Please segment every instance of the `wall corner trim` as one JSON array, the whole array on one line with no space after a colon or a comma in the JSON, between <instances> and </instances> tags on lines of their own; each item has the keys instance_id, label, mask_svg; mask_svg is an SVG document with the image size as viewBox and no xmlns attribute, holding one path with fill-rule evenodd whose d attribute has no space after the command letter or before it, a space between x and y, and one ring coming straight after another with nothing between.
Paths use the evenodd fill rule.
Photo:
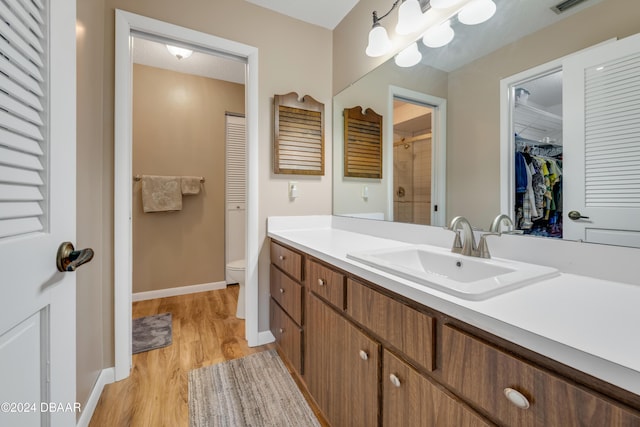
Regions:
<instances>
[{"instance_id":1,"label":"wall corner trim","mask_svg":"<svg viewBox=\"0 0 640 427\"><path fill-rule=\"evenodd\" d=\"M82 409L81 415L77 422L77 427L85 427L89 426L93 414L100 398L103 390L106 385L115 382L115 370L113 367L109 367L102 370L99 375L87 400Z\"/></svg>"}]
</instances>

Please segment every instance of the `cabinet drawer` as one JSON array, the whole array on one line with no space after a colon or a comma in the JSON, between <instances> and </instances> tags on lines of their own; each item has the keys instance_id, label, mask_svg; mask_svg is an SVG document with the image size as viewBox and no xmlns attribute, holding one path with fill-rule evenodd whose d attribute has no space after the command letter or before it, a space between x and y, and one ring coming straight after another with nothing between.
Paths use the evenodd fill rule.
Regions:
<instances>
[{"instance_id":1,"label":"cabinet drawer","mask_svg":"<svg viewBox=\"0 0 640 427\"><path fill-rule=\"evenodd\" d=\"M435 365L435 321L431 316L424 314L351 279L347 279L347 313L364 326L392 345L428 370L433 370Z\"/></svg>"},{"instance_id":2,"label":"cabinet drawer","mask_svg":"<svg viewBox=\"0 0 640 427\"><path fill-rule=\"evenodd\" d=\"M382 382L383 396L383 427L400 426L431 427L487 427L492 425L471 409L448 394L391 353L385 349L383 356L383 375Z\"/></svg>"},{"instance_id":3,"label":"cabinet drawer","mask_svg":"<svg viewBox=\"0 0 640 427\"><path fill-rule=\"evenodd\" d=\"M270 309L270 329L275 338L278 345L282 351L291 363L298 373L303 374L302 349L302 329L295 324L273 299L270 299L271 306Z\"/></svg>"},{"instance_id":4,"label":"cabinet drawer","mask_svg":"<svg viewBox=\"0 0 640 427\"><path fill-rule=\"evenodd\" d=\"M640 414L616 405L563 379L502 351L452 327L444 326L442 340L443 380L459 391L462 395L494 416L501 424L514 426L640 426ZM519 408L505 397L508 392L528 408ZM522 401L522 396L527 400Z\"/></svg>"},{"instance_id":5,"label":"cabinet drawer","mask_svg":"<svg viewBox=\"0 0 640 427\"><path fill-rule=\"evenodd\" d=\"M302 257L299 253L284 247L273 241L271 241L270 250L271 263L277 266L296 280L301 281L302 279Z\"/></svg>"},{"instance_id":6,"label":"cabinet drawer","mask_svg":"<svg viewBox=\"0 0 640 427\"><path fill-rule=\"evenodd\" d=\"M283 273L272 264L270 267L270 290L271 296L289 315L298 325L302 325L302 286L298 283Z\"/></svg>"},{"instance_id":7,"label":"cabinet drawer","mask_svg":"<svg viewBox=\"0 0 640 427\"><path fill-rule=\"evenodd\" d=\"M344 275L320 264L311 260L307 260L307 284L310 290L327 300L340 309L344 310Z\"/></svg>"}]
</instances>

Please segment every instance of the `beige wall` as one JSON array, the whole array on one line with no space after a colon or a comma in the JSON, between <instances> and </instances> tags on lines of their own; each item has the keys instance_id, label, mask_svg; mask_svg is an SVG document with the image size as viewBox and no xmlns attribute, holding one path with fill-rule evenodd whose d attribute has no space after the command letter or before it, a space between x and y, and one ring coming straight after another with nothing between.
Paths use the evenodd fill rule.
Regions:
<instances>
[{"instance_id":1,"label":"beige wall","mask_svg":"<svg viewBox=\"0 0 640 427\"><path fill-rule=\"evenodd\" d=\"M103 0L77 0L77 7L77 198L77 235L76 248L92 247L96 253L93 261L77 271L77 330L77 401L84 402L91 390L99 373L109 363L110 357L105 357L106 348L112 347L111 325L104 321L103 310L108 305L110 292L105 287L105 277L110 277L109 266L102 261L109 256L105 253L105 242L111 239L104 235L102 225L108 213L103 210L103 187L105 178L101 161L103 150L103 123L102 82L104 66L102 45L104 24Z\"/></svg>"},{"instance_id":2,"label":"beige wall","mask_svg":"<svg viewBox=\"0 0 640 427\"><path fill-rule=\"evenodd\" d=\"M149 174L154 175L204 176L206 180L199 195L184 196L182 210L177 212L144 213L142 207L141 182L134 183L132 208L133 228L133 293L225 281L225 111L244 113L244 85L133 64L133 175Z\"/></svg>"},{"instance_id":3,"label":"beige wall","mask_svg":"<svg viewBox=\"0 0 640 427\"><path fill-rule=\"evenodd\" d=\"M294 92L309 95L328 106L325 124L325 159L331 159L331 106L332 32L326 29L307 24L240 0L232 1L185 0L181 2L158 0L78 0L86 14L97 21L97 25L87 26L85 36L92 56L104 55L95 64L90 56L79 56L78 68L95 70L94 74L86 74L86 85L79 96L78 111L88 110L93 118L86 141L91 145L91 151L78 149L79 182L97 180L96 187L78 194L78 213L90 212L96 216L86 219L86 227L79 229L79 241L90 240L97 252L93 277L78 277L78 287L95 286L95 294L79 296L78 304L102 308L78 316L78 323L91 323L85 326L95 334L90 340L86 333L79 340L78 377L92 386L96 375L91 366L109 367L114 365L113 322L113 214L114 144L113 128L114 88L114 12L117 8L257 47L259 51L258 135L259 139L259 218L260 262L258 270L259 282L259 325L261 332L268 329L269 271L268 246L266 242L266 217L273 215L331 214L331 162L327 161L324 177L295 177L299 184L299 196L293 203L287 196L287 182L294 177L272 174L273 95ZM79 348L94 344L102 350L84 354ZM87 387L78 387L78 401L85 402Z\"/></svg>"}]
</instances>

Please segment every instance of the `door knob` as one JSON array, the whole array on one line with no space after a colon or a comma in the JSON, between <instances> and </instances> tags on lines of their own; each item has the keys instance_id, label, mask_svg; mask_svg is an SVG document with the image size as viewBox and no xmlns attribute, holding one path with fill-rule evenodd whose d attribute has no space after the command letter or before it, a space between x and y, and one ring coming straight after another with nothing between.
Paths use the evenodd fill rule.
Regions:
<instances>
[{"instance_id":1,"label":"door knob","mask_svg":"<svg viewBox=\"0 0 640 427\"><path fill-rule=\"evenodd\" d=\"M575 211L571 211L568 213L568 217L573 220L584 219L589 219L589 217L587 216L582 216L580 212L573 210Z\"/></svg>"},{"instance_id":2,"label":"door knob","mask_svg":"<svg viewBox=\"0 0 640 427\"><path fill-rule=\"evenodd\" d=\"M68 242L64 242L59 246L56 258L57 269L62 272L69 271L75 271L80 266L92 260L94 253L93 249L89 248L76 251L72 243Z\"/></svg>"}]
</instances>

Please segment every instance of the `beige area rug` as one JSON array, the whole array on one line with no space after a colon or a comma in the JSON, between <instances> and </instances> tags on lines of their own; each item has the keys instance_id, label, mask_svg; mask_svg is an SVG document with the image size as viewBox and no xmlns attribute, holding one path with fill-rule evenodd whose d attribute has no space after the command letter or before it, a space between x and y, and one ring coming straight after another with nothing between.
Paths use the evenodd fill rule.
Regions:
<instances>
[{"instance_id":1,"label":"beige area rug","mask_svg":"<svg viewBox=\"0 0 640 427\"><path fill-rule=\"evenodd\" d=\"M241 358L194 370L189 373L189 427L231 426L235 427L248 426L294 426L298 427L313 426L321 426L290 374L275 350L268 350Z\"/></svg>"}]
</instances>

